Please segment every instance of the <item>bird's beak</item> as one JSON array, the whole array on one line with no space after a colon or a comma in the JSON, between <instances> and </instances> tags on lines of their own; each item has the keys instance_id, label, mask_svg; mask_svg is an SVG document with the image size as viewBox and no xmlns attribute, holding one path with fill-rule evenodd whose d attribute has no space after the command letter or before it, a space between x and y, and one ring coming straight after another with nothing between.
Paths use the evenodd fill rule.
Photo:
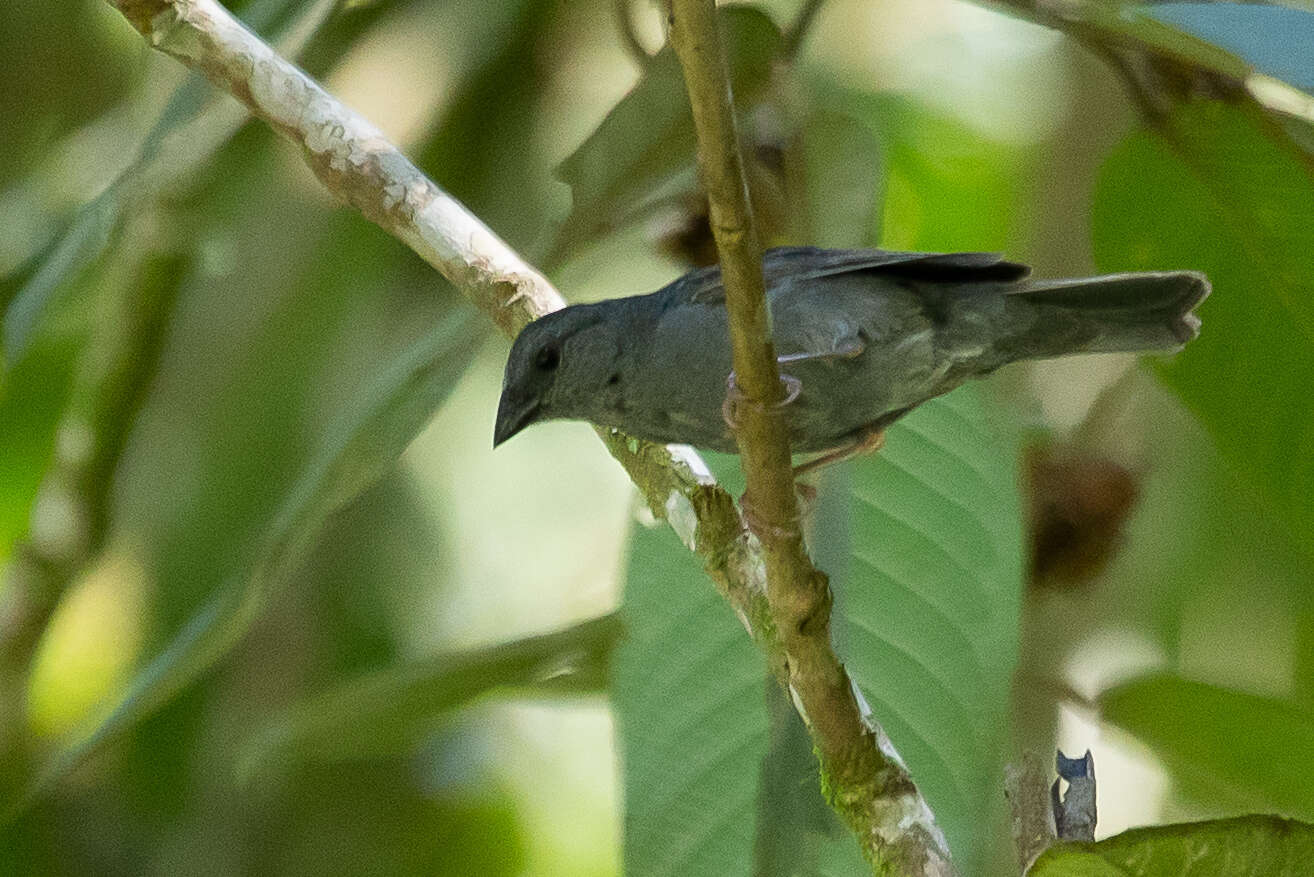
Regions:
<instances>
[{"instance_id":1,"label":"bird's beak","mask_svg":"<svg viewBox=\"0 0 1314 877\"><path fill-rule=\"evenodd\" d=\"M537 399L523 400L514 399L510 393L504 392L500 400L495 425L493 446L497 447L535 421L540 413L540 405Z\"/></svg>"}]
</instances>

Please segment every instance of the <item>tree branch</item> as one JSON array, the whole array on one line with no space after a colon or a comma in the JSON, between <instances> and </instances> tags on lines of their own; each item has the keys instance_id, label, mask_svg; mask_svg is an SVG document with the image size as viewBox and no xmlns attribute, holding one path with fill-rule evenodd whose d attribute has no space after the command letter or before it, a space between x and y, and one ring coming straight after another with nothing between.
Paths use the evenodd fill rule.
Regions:
<instances>
[{"instance_id":1,"label":"tree branch","mask_svg":"<svg viewBox=\"0 0 1314 877\"><path fill-rule=\"evenodd\" d=\"M750 520L762 546L774 642L766 645L775 673L796 700L820 758L823 784L831 803L856 834L865 854L879 871L921 875L952 873L946 846L930 812L888 740L859 704L859 694L832 648L830 633L831 594L826 576L814 567L805 548L795 493L789 442L783 417L786 400L772 344L761 263L761 249L753 221L744 166L738 142L728 72L718 30L714 0L672 0L670 19L671 42L682 66L698 137L700 166L720 261L728 311L738 417L736 434L747 485Z\"/></svg>"},{"instance_id":2,"label":"tree branch","mask_svg":"<svg viewBox=\"0 0 1314 877\"><path fill-rule=\"evenodd\" d=\"M655 514L666 519L687 545L704 559L708 572L765 652L777 677L790 686L818 744L831 801L858 831L865 850L887 866L918 874L949 873L943 839L884 734L867 723L852 686L829 646L829 596L826 580L807 560L797 519L787 444L776 442L767 455L750 454L748 465L769 547L750 532L732 498L715 481L699 456L688 447L655 445L600 428L604 443L631 476ZM214 0L108 0L157 48L207 76L303 151L308 165L328 189L408 245L449 280L511 336L531 320L565 304L557 290L457 201L436 186L373 127L245 29ZM735 222L742 212L714 214L718 235L742 250L743 258L725 260L735 289L752 288L754 270L759 310L747 312L751 332L742 334L736 361L746 398L771 403L781 399L761 298L760 254L750 225ZM779 412L751 406L749 434L780 432ZM787 583L768 600L766 581ZM728 96L722 73L710 83ZM721 51L715 41L709 45L718 65Z\"/></svg>"},{"instance_id":3,"label":"tree branch","mask_svg":"<svg viewBox=\"0 0 1314 877\"><path fill-rule=\"evenodd\" d=\"M456 200L442 191L363 118L337 100L239 24L215 0L108 0L158 49L174 57L238 98L256 115L304 151L306 161L325 187L411 247L487 314L510 337L531 320L566 304L553 286ZM708 572L751 633L761 637L768 622L762 552L730 495L718 485L700 456L689 447L642 442L610 429L597 430L605 444L639 488L655 515L667 520L685 544L704 559Z\"/></svg>"}]
</instances>

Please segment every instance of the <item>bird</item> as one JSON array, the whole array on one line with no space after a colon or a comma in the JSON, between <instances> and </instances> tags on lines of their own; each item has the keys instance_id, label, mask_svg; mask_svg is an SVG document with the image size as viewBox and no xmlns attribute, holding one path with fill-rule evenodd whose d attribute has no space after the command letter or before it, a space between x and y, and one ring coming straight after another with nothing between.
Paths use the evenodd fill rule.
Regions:
<instances>
[{"instance_id":1,"label":"bird","mask_svg":"<svg viewBox=\"0 0 1314 877\"><path fill-rule=\"evenodd\" d=\"M1211 292L1208 278L1195 271L1134 272L1072 279L1031 279L1029 267L992 253L934 253L780 246L764 253L763 270L774 345L788 392L782 408L792 450L826 463L879 446L886 427L926 401L1012 362L1100 352L1175 351L1197 336L1201 322L1192 311ZM494 430L494 448L536 422L578 418L653 442L686 444L715 451L736 453L733 376L725 294L718 265L695 270L652 293L564 307L527 324L513 341L506 365Z\"/></svg>"}]
</instances>

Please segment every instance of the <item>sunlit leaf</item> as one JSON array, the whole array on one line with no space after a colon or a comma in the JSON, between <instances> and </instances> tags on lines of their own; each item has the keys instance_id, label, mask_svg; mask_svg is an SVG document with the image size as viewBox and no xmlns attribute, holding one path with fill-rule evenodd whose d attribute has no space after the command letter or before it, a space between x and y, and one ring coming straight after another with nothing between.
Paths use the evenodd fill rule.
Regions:
<instances>
[{"instance_id":1,"label":"sunlit leaf","mask_svg":"<svg viewBox=\"0 0 1314 877\"><path fill-rule=\"evenodd\" d=\"M993 7L1046 26L1071 27L1088 40L1119 46L1137 45L1153 54L1242 81L1251 71L1250 66L1243 60L1225 49L1146 14L1147 7L1101 0L1070 4L1059 9L1027 0L1005 0L988 4Z\"/></svg>"},{"instance_id":2,"label":"sunlit leaf","mask_svg":"<svg viewBox=\"0 0 1314 877\"><path fill-rule=\"evenodd\" d=\"M31 355L0 378L0 463L0 562L7 557L15 542L27 532L32 504L53 454L57 426L71 390L77 338L52 336L33 348Z\"/></svg>"},{"instance_id":3,"label":"sunlit leaf","mask_svg":"<svg viewBox=\"0 0 1314 877\"><path fill-rule=\"evenodd\" d=\"M610 654L622 630L618 616L610 615L557 632L392 667L356 678L291 708L249 742L238 774L250 778L260 767L276 762L355 759L394 754L414 747L426 737L444 715L495 689L510 689L514 692L599 690L605 682Z\"/></svg>"},{"instance_id":4,"label":"sunlit leaf","mask_svg":"<svg viewBox=\"0 0 1314 877\"><path fill-rule=\"evenodd\" d=\"M245 565L241 565L155 659L141 670L107 718L56 753L21 801L7 810L10 817L104 742L158 708L224 656L245 634L279 584L301 563L328 516L386 473L427 421L461 374L482 334L470 331L470 314L462 309L402 355L368 385L358 404L345 407L340 418L321 435L318 446L304 465Z\"/></svg>"},{"instance_id":5,"label":"sunlit leaf","mask_svg":"<svg viewBox=\"0 0 1314 877\"><path fill-rule=\"evenodd\" d=\"M593 134L558 167L559 177L571 186L573 203L554 250L566 252L623 223L628 215L666 182L694 167L696 141L691 112L681 70L673 51L667 46L650 61L639 84L614 107ZM728 6L719 10L736 105L751 106L767 83L782 41L780 31L764 12L749 6Z\"/></svg>"},{"instance_id":6,"label":"sunlit leaf","mask_svg":"<svg viewBox=\"0 0 1314 877\"><path fill-rule=\"evenodd\" d=\"M862 93L846 90L830 82L816 83L819 103L861 122L877 140L883 169L882 207L863 230L868 244L878 243L886 248L934 251L975 250L1007 250L1023 214L1010 208L1020 197L1019 172L1024 154L1020 146L991 140L962 123L903 95Z\"/></svg>"},{"instance_id":7,"label":"sunlit leaf","mask_svg":"<svg viewBox=\"0 0 1314 877\"><path fill-rule=\"evenodd\" d=\"M1297 542L1314 551L1308 534L1314 531L1314 408L1292 401L1306 398L1314 381L1314 179L1300 155L1249 113L1221 103L1200 102L1181 107L1158 132L1145 130L1132 134L1109 156L1098 181L1093 216L1094 255L1099 268L1106 271L1185 268L1206 271L1214 285L1214 293L1199 309L1203 325L1200 336L1162 368L1162 375L1209 431L1227 461L1280 513Z\"/></svg>"},{"instance_id":8,"label":"sunlit leaf","mask_svg":"<svg viewBox=\"0 0 1314 877\"><path fill-rule=\"evenodd\" d=\"M1314 818L1314 791L1307 779L1306 767L1314 745L1314 713L1283 701L1165 675L1156 675L1127 682L1103 693L1099 700L1103 718L1131 733L1155 751L1179 781L1189 786L1186 792L1207 793L1250 809L1272 808L1303 818Z\"/></svg>"},{"instance_id":9,"label":"sunlit leaf","mask_svg":"<svg viewBox=\"0 0 1314 877\"><path fill-rule=\"evenodd\" d=\"M1308 873L1314 857L1314 826L1270 816L1249 816L1232 819L1134 829L1096 843L1058 844L1042 854L1028 871L1029 877L1294 877Z\"/></svg>"}]
</instances>

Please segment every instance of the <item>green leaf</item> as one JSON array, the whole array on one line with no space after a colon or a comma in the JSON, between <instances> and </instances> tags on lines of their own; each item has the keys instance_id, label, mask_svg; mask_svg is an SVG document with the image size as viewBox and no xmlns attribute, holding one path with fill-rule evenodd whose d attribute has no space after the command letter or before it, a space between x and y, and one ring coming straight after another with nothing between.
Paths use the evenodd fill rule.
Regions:
<instances>
[{"instance_id":1,"label":"green leaf","mask_svg":"<svg viewBox=\"0 0 1314 877\"><path fill-rule=\"evenodd\" d=\"M1162 368L1161 374L1208 430L1227 462L1276 509L1304 550L1314 551L1307 534L1314 531L1314 408L1291 401L1305 398L1314 382L1314 179L1300 154L1251 113L1221 103L1201 102L1183 106L1165 122L1161 132L1144 130L1132 134L1110 155L1098 179L1093 215L1093 240L1096 263L1102 271L1187 268L1205 271L1213 282L1214 294L1198 309L1203 323L1200 337Z\"/></svg>"},{"instance_id":2,"label":"green leaf","mask_svg":"<svg viewBox=\"0 0 1314 877\"><path fill-rule=\"evenodd\" d=\"M194 681L241 640L277 588L305 557L327 518L391 469L397 457L420 431L462 372L483 334L470 331L470 311L461 309L382 371L368 387L358 404L344 407L341 418L325 431L254 548L247 557L157 657L140 671L109 715L57 752L19 801L12 802L5 815L9 820L107 740L141 720Z\"/></svg>"},{"instance_id":3,"label":"green leaf","mask_svg":"<svg viewBox=\"0 0 1314 877\"><path fill-rule=\"evenodd\" d=\"M1042 854L1027 872L1030 877L1295 877L1309 873L1314 857L1314 826L1277 817L1256 815L1223 820L1134 829L1096 843L1058 844Z\"/></svg>"},{"instance_id":4,"label":"green leaf","mask_svg":"<svg viewBox=\"0 0 1314 877\"><path fill-rule=\"evenodd\" d=\"M871 871L858 845L819 792L819 767L809 734L790 696L773 680L767 680L766 697L770 728L768 749L761 764L754 850L754 875L788 874L794 877L810 877L824 875L865 875Z\"/></svg>"},{"instance_id":5,"label":"green leaf","mask_svg":"<svg viewBox=\"0 0 1314 877\"><path fill-rule=\"evenodd\" d=\"M939 113L904 95L856 92L823 80L813 84L819 104L858 120L876 138L884 173L881 208L862 230L869 244L879 241L886 248L937 251L1007 249L1023 213L1008 208L1020 200L1020 171L1025 155L1022 147L985 138L958 120Z\"/></svg>"},{"instance_id":6,"label":"green leaf","mask_svg":"<svg viewBox=\"0 0 1314 877\"><path fill-rule=\"evenodd\" d=\"M130 165L102 193L83 206L62 234L41 255L39 265L15 292L5 308L0 343L8 366L20 360L49 314L66 297L74 293L77 274L107 253L125 219L166 189L194 175L247 120L247 113L228 96L219 94L199 76L192 76L176 91ZM321 0L307 5L285 29L284 51L299 48L335 5L336 0ZM254 5L248 17L257 23L275 20L294 4L287 0L268 0Z\"/></svg>"},{"instance_id":7,"label":"green leaf","mask_svg":"<svg viewBox=\"0 0 1314 877\"><path fill-rule=\"evenodd\" d=\"M1250 809L1277 809L1305 819L1314 818L1314 790L1308 780L1309 753L1314 753L1314 714L1287 702L1165 675L1153 675L1119 685L1103 693L1099 701L1104 719L1132 733L1156 753L1188 792Z\"/></svg>"},{"instance_id":8,"label":"green leaf","mask_svg":"<svg viewBox=\"0 0 1314 877\"><path fill-rule=\"evenodd\" d=\"M0 476L0 566L18 540L27 532L31 516L31 508L54 451L57 427L71 393L78 338L49 334L40 341L22 363L0 376Z\"/></svg>"},{"instance_id":9,"label":"green leaf","mask_svg":"<svg viewBox=\"0 0 1314 877\"><path fill-rule=\"evenodd\" d=\"M666 528L635 527L622 612L627 634L616 655L613 680L613 701L622 756L625 801L624 858L626 875L707 875L711 877L746 877L751 874L858 875L869 873L855 842L821 798L816 760L809 739L790 702L768 676L762 655L692 554Z\"/></svg>"},{"instance_id":10,"label":"green leaf","mask_svg":"<svg viewBox=\"0 0 1314 877\"><path fill-rule=\"evenodd\" d=\"M290 708L249 741L238 769L239 776L249 779L260 769L276 762L283 766L291 761L330 761L376 757L409 750L425 739L444 715L495 689L542 691L598 690L605 682L609 658L622 630L618 616L608 615L557 632L392 667L358 677Z\"/></svg>"},{"instance_id":11,"label":"green leaf","mask_svg":"<svg viewBox=\"0 0 1314 877\"><path fill-rule=\"evenodd\" d=\"M1015 660L1022 568L1021 524L1015 476L1016 444L990 428L978 389L969 387L927 404L892 428L882 454L847 467L852 488L822 502L812 520L817 561L831 576L837 592L834 623L838 649L927 797L965 874L981 871L997 813L1011 673ZM623 609L630 635L618 654L614 695L626 765L626 873L651 874L747 874L754 849L754 811L770 823L794 825L811 861L786 863L797 873L854 873L849 836L832 837L811 808L754 800L769 734L762 694L766 683L763 661L693 558L666 530L636 532ZM796 758L783 728L770 734L774 759ZM814 765L798 795L813 794ZM799 788L801 772L794 769L792 783ZM767 775L765 788L782 785Z\"/></svg>"},{"instance_id":12,"label":"green leaf","mask_svg":"<svg viewBox=\"0 0 1314 877\"><path fill-rule=\"evenodd\" d=\"M890 429L884 450L850 465L849 552L847 564L824 563L836 588L836 638L840 653L929 803L963 874L983 873L1002 804L1002 771L1007 738L1010 681L1016 660L1023 571L1022 525L1016 473L1017 437L992 424L980 387L971 385L923 405Z\"/></svg>"},{"instance_id":13,"label":"green leaf","mask_svg":"<svg viewBox=\"0 0 1314 877\"><path fill-rule=\"evenodd\" d=\"M1314 93L1314 59L1309 50L1314 43L1314 12L1289 7L1218 2L1214 3L1163 3L1137 8L1137 13L1157 20L1222 48L1249 63L1258 71Z\"/></svg>"},{"instance_id":14,"label":"green leaf","mask_svg":"<svg viewBox=\"0 0 1314 877\"><path fill-rule=\"evenodd\" d=\"M625 782L624 859L626 875L747 875L752 862L758 773L767 749L766 668L748 634L702 570L699 562L665 526L634 528L622 613L628 634L616 655L613 695Z\"/></svg>"},{"instance_id":15,"label":"green leaf","mask_svg":"<svg viewBox=\"0 0 1314 877\"><path fill-rule=\"evenodd\" d=\"M696 140L691 112L681 70L673 51L668 45L651 60L637 86L614 107L591 136L558 167L558 176L572 188L572 209L560 231L553 251L563 254L625 223L634 210L667 182L694 168ZM769 82L771 67L783 44L780 31L764 12L749 6L727 6L719 10L736 106L742 108L753 105Z\"/></svg>"},{"instance_id":16,"label":"green leaf","mask_svg":"<svg viewBox=\"0 0 1314 877\"><path fill-rule=\"evenodd\" d=\"M791 179L799 180L793 187L802 194L798 206L799 242L838 248L863 246L878 238L883 180L880 144L875 135L866 127L844 113L823 109L810 115L801 127L799 144L787 152Z\"/></svg>"}]
</instances>

